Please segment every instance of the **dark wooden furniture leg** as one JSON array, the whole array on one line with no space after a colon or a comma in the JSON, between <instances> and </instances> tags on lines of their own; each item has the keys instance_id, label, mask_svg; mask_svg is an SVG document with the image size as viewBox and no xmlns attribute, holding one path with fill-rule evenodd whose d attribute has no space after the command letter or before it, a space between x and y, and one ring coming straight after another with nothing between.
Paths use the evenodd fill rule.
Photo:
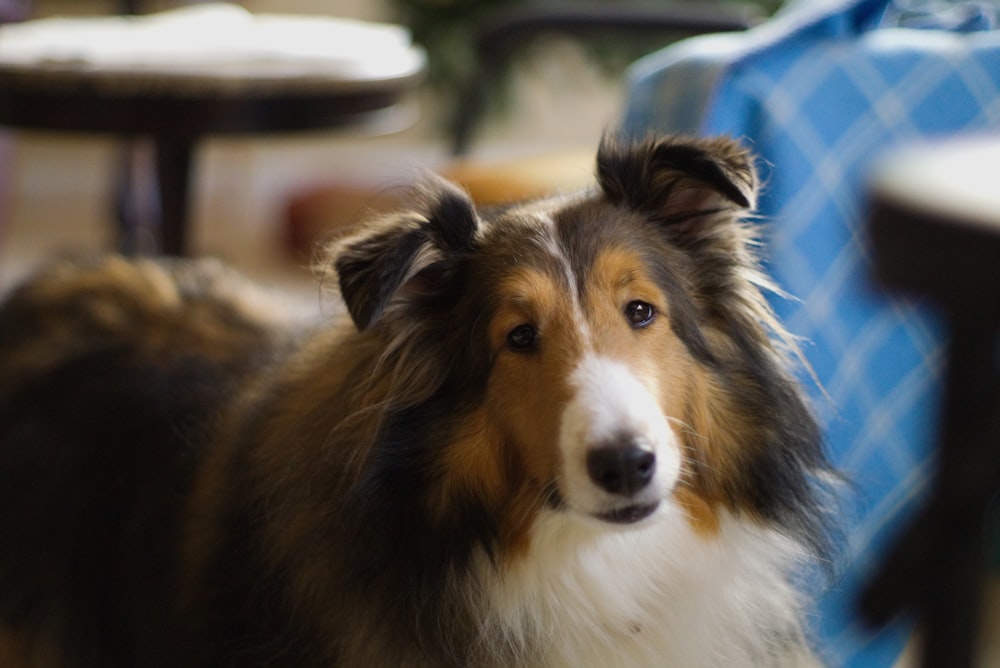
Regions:
<instances>
[{"instance_id":1,"label":"dark wooden furniture leg","mask_svg":"<svg viewBox=\"0 0 1000 668\"><path fill-rule=\"evenodd\" d=\"M115 168L114 212L118 237L115 241L119 251L128 256L154 254L159 251L160 203L154 180L151 143L146 137L131 136L123 137L116 156L117 164Z\"/></svg>"},{"instance_id":2,"label":"dark wooden furniture leg","mask_svg":"<svg viewBox=\"0 0 1000 668\"><path fill-rule=\"evenodd\" d=\"M121 148L114 201L114 208L118 226L118 247L121 252L128 255L161 254L176 256L186 255L188 249L188 222L195 141L187 137L164 136L151 139L129 138Z\"/></svg>"},{"instance_id":3,"label":"dark wooden furniture leg","mask_svg":"<svg viewBox=\"0 0 1000 668\"><path fill-rule=\"evenodd\" d=\"M115 242L118 249L121 253L128 255L137 255L138 244L136 236L138 221L138 215L134 193L132 142L130 141L118 148L117 162L115 166L113 200L112 206L116 225L117 238Z\"/></svg>"},{"instance_id":4,"label":"dark wooden furniture leg","mask_svg":"<svg viewBox=\"0 0 1000 668\"><path fill-rule=\"evenodd\" d=\"M121 253L132 256L157 253L159 249L159 198L153 179L150 141L144 137L128 136L123 138L117 150L113 199L113 207L117 233L116 246Z\"/></svg>"},{"instance_id":5,"label":"dark wooden furniture leg","mask_svg":"<svg viewBox=\"0 0 1000 668\"><path fill-rule=\"evenodd\" d=\"M166 255L181 256L185 255L189 249L188 230L188 219L190 208L190 187L193 176L193 159L195 140L185 137L169 136L155 139L155 168L160 206L160 251Z\"/></svg>"},{"instance_id":6,"label":"dark wooden furniture leg","mask_svg":"<svg viewBox=\"0 0 1000 668\"><path fill-rule=\"evenodd\" d=\"M880 622L900 609L910 609L917 615L923 637L922 664L923 668L962 668L974 665L982 586L985 575L987 515L1000 475L1000 376L996 368L997 326L996 313L983 304L983 312L949 314L951 328L943 421L939 443L939 467L928 504L893 549L865 601L866 611Z\"/></svg>"},{"instance_id":7,"label":"dark wooden furniture leg","mask_svg":"<svg viewBox=\"0 0 1000 668\"><path fill-rule=\"evenodd\" d=\"M1000 487L1000 232L985 226L954 223L942 217L876 201L870 228L877 274L884 285L934 302L945 316L949 337L944 403L938 443L938 465L926 505L895 544L866 593L861 605L867 619L879 625L901 611L915 613L923 636L922 664L923 668L963 668L974 665L982 588L986 570L986 543L990 505Z\"/></svg>"},{"instance_id":8,"label":"dark wooden furniture leg","mask_svg":"<svg viewBox=\"0 0 1000 668\"><path fill-rule=\"evenodd\" d=\"M950 316L951 332L940 467L933 503L944 509L938 518L938 563L927 563L927 588L920 606L924 625L924 666L973 666L983 582L986 572L986 546L987 516L1000 474L1000 429L998 423L1000 404L1000 374L996 368L998 320L998 305L985 298L975 312L952 312ZM991 287L983 290L984 296L993 296Z\"/></svg>"}]
</instances>

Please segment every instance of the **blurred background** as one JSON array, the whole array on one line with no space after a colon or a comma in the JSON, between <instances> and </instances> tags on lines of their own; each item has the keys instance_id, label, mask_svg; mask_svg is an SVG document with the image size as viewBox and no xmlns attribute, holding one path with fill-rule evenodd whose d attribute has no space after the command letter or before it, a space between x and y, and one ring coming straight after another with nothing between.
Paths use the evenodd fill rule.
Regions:
<instances>
[{"instance_id":1,"label":"blurred background","mask_svg":"<svg viewBox=\"0 0 1000 668\"><path fill-rule=\"evenodd\" d=\"M307 278L312 246L332 230L356 220L364 209L390 205L422 169L449 172L458 165L451 153L456 107L475 68L474 37L484 22L499 12L553 4L544 0L248 0L240 5L251 12L330 16L404 24L428 53L429 72L406 123L374 132L341 130L261 137L209 137L198 145L192 186L191 253L219 256L262 278L295 285ZM569 188L589 177L588 153L592 153L603 129L615 123L623 105L623 69L634 59L676 38L665 32L638 38L574 39L553 35L534 39L509 62L490 90L490 102L460 167L535 156L570 155ZM114 248L114 227L109 221L119 143L114 137L0 129L0 291L44 258L67 251L89 251ZM2 0L29 18L107 15L120 11L122 4L105 0ZM160 0L138 5L142 13L180 6ZM779 1L753 4L753 13L770 14ZM643 4L666 6L668 0ZM543 161L536 169L550 171Z\"/></svg>"}]
</instances>

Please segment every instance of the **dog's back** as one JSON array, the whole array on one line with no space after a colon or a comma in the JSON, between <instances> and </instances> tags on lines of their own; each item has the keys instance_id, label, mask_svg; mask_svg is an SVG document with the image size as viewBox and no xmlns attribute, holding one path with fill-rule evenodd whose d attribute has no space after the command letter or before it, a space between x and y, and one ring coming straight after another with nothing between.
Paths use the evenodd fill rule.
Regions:
<instances>
[{"instance_id":1,"label":"dog's back","mask_svg":"<svg viewBox=\"0 0 1000 668\"><path fill-rule=\"evenodd\" d=\"M112 260L89 264L65 263L11 295L0 312L0 532L0 627L35 630L14 647L0 638L0 657L33 665L59 665L69 656L73 665L148 665L171 653L158 639L170 638L171 601L178 584L172 579L182 503L198 460L208 423L239 384L265 362L278 341L265 318L256 316L252 306L232 299L243 289L219 265L200 263L172 269L149 262L135 264ZM124 638L145 638L143 647L121 642Z\"/></svg>"}]
</instances>

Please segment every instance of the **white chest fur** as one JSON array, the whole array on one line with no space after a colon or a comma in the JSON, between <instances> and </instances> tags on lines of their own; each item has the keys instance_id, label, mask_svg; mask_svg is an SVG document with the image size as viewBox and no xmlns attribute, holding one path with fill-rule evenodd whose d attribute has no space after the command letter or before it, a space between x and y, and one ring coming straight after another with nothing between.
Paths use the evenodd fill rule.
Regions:
<instances>
[{"instance_id":1,"label":"white chest fur","mask_svg":"<svg viewBox=\"0 0 1000 668\"><path fill-rule=\"evenodd\" d=\"M698 536L675 504L666 502L655 515L639 525L618 529L591 519L548 511L537 522L529 554L510 565L506 572L491 578L487 595L492 607L485 624L489 642L530 649L522 662L538 666L648 667L748 667L817 665L804 644L799 619L799 595L784 577L802 553L794 542L773 532L728 515L723 518L717 536Z\"/></svg>"}]
</instances>

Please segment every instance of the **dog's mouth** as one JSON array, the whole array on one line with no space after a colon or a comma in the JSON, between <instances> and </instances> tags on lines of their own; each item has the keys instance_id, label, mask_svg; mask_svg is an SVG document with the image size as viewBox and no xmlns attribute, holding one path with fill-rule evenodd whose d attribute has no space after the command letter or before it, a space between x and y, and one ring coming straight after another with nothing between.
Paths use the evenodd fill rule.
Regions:
<instances>
[{"instance_id":1,"label":"dog's mouth","mask_svg":"<svg viewBox=\"0 0 1000 668\"><path fill-rule=\"evenodd\" d=\"M659 500L651 503L632 504L615 508L610 510L598 513L594 513L594 517L602 521L614 524L624 525L636 523L649 517L659 508Z\"/></svg>"}]
</instances>

